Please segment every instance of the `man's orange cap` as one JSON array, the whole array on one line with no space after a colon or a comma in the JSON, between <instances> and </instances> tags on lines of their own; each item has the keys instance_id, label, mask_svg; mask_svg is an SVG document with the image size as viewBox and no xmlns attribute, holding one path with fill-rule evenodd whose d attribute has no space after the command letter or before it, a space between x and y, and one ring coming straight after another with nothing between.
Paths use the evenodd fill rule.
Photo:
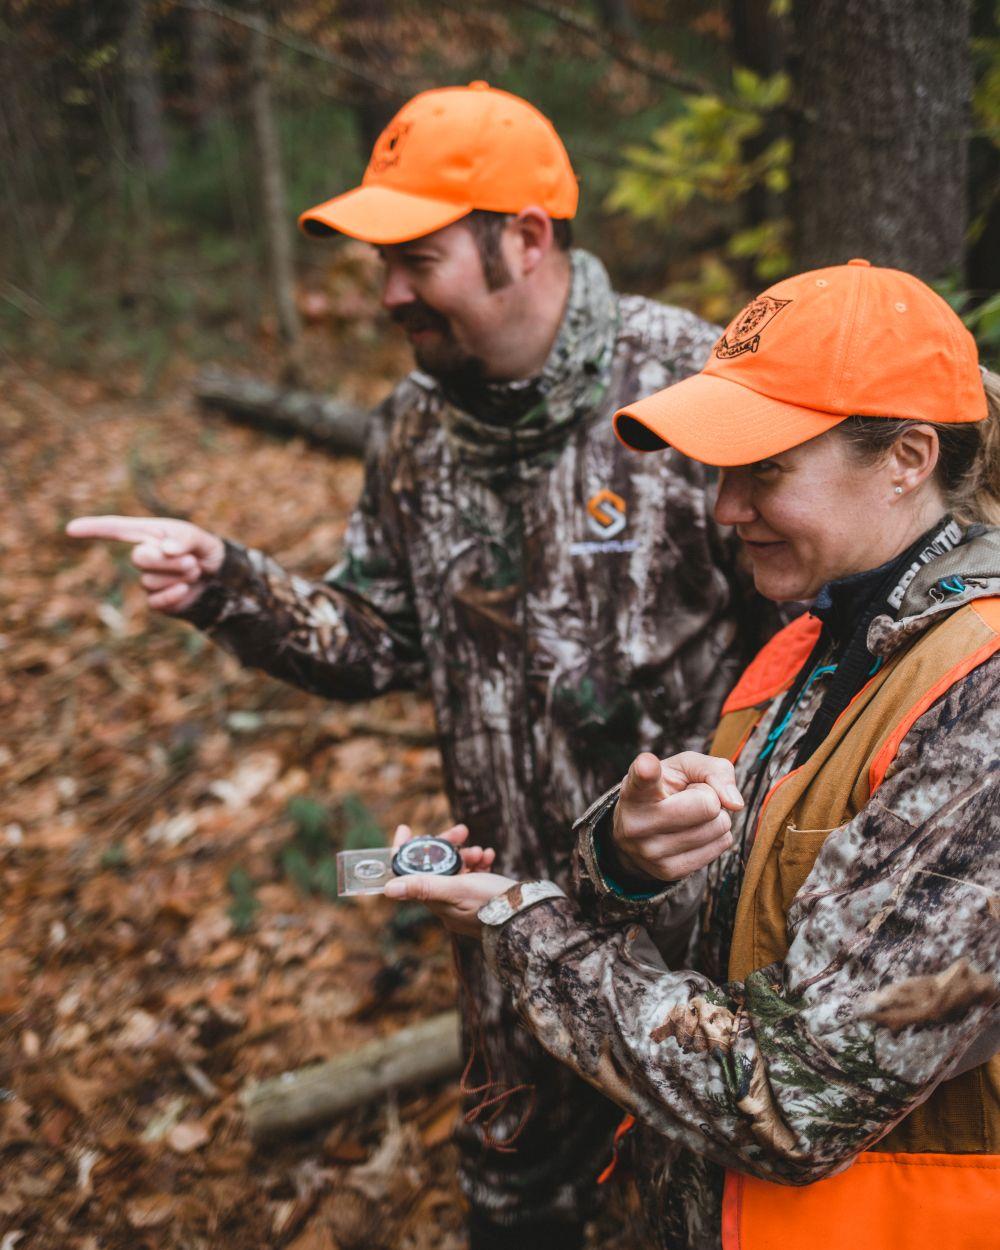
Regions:
<instances>
[{"instance_id":1,"label":"man's orange cap","mask_svg":"<svg viewBox=\"0 0 1000 1250\"><path fill-rule=\"evenodd\" d=\"M564 146L550 121L525 100L479 81L466 86L423 91L403 107L378 138L360 187L303 212L298 224L307 234L324 235L337 231L380 246L409 241L447 226L476 209L512 214L534 204L554 218L565 219L575 216L578 199L577 181Z\"/></svg>"},{"instance_id":2,"label":"man's orange cap","mask_svg":"<svg viewBox=\"0 0 1000 1250\"><path fill-rule=\"evenodd\" d=\"M902 418L945 424L981 421L988 414L975 341L948 304L919 279L902 271L873 267L866 259L854 259L844 265L803 273L779 282L749 303L729 325L700 373L621 410L614 417L614 428L622 443L647 452L669 444L695 460L722 467L748 464L776 455L827 431L851 415Z\"/></svg>"}]
</instances>

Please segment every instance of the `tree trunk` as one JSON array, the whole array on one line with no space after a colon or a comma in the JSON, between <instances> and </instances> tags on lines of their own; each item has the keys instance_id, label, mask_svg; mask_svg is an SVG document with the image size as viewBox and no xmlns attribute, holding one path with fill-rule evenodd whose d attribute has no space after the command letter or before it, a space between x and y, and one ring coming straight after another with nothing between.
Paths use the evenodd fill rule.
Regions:
<instances>
[{"instance_id":1,"label":"tree trunk","mask_svg":"<svg viewBox=\"0 0 1000 1250\"><path fill-rule=\"evenodd\" d=\"M395 84L394 65L397 55L390 3L386 0L340 0L338 9L343 51L353 60L384 80L386 91L380 95L367 85L356 84L350 89L362 158L367 163L377 138L398 110L399 101L392 92Z\"/></svg>"},{"instance_id":2,"label":"tree trunk","mask_svg":"<svg viewBox=\"0 0 1000 1250\"><path fill-rule=\"evenodd\" d=\"M164 173L168 164L169 152L164 122L163 101L153 42L150 32L147 0L129 0L122 46L122 55L127 97L130 105L133 146L139 162L148 174L158 176Z\"/></svg>"},{"instance_id":3,"label":"tree trunk","mask_svg":"<svg viewBox=\"0 0 1000 1250\"><path fill-rule=\"evenodd\" d=\"M250 32L251 109L259 163L264 227L266 236L272 292L280 336L284 345L286 358L285 375L289 381L299 381L302 373L302 330L295 299L295 285L293 255L293 224L289 216L278 132L272 102L267 41L266 36L257 28ZM262 0L251 0L249 8L254 17L263 18L265 14Z\"/></svg>"},{"instance_id":4,"label":"tree trunk","mask_svg":"<svg viewBox=\"0 0 1000 1250\"><path fill-rule=\"evenodd\" d=\"M210 138L215 123L218 119L220 71L217 53L217 32L215 15L200 9L192 9L187 12L187 32L195 123L200 141Z\"/></svg>"},{"instance_id":5,"label":"tree trunk","mask_svg":"<svg viewBox=\"0 0 1000 1250\"><path fill-rule=\"evenodd\" d=\"M798 117L796 128L793 200L797 260L803 269L841 263L860 255L876 264L904 268L928 279L961 272L967 214L966 175L972 80L969 48L970 0L796 0L793 10Z\"/></svg>"},{"instance_id":6,"label":"tree trunk","mask_svg":"<svg viewBox=\"0 0 1000 1250\"><path fill-rule=\"evenodd\" d=\"M734 61L765 80L786 68L786 23L774 15L772 0L730 0L730 15ZM768 188L763 181L756 181L741 199L741 223L744 228L757 227L768 221L776 221L787 216L786 197ZM749 137L742 143L742 155L745 164L752 164L778 139L787 132L787 120L784 114L773 112L764 118L764 125L758 134ZM747 258L744 262L734 261L745 285L751 288L757 287L753 258Z\"/></svg>"},{"instance_id":7,"label":"tree trunk","mask_svg":"<svg viewBox=\"0 0 1000 1250\"><path fill-rule=\"evenodd\" d=\"M966 255L966 282L978 303L1000 288L1000 150L985 133L980 133L971 140L969 158L970 218L978 229ZM997 33L996 9L995 0L974 0L972 21L972 35L974 39L995 38Z\"/></svg>"},{"instance_id":8,"label":"tree trunk","mask_svg":"<svg viewBox=\"0 0 1000 1250\"><path fill-rule=\"evenodd\" d=\"M598 7L602 25L613 38L629 41L636 41L639 37L639 32L635 18L630 7L629 0L599 0Z\"/></svg>"}]
</instances>

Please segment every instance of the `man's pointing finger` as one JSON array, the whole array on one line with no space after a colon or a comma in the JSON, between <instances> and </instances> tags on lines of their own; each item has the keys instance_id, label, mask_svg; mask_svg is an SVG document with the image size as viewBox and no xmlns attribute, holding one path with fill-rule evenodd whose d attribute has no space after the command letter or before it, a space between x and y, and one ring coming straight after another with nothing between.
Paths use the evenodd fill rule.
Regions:
<instances>
[{"instance_id":1,"label":"man's pointing finger","mask_svg":"<svg viewBox=\"0 0 1000 1250\"><path fill-rule=\"evenodd\" d=\"M164 528L155 518L146 518L106 515L80 517L73 520L66 526L66 533L72 538L97 538L134 543L163 538Z\"/></svg>"}]
</instances>

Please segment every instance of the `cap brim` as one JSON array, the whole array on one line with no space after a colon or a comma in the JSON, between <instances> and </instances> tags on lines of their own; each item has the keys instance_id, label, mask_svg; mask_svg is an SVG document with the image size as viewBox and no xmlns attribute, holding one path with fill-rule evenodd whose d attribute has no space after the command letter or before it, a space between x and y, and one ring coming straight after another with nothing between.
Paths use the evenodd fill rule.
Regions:
<instances>
[{"instance_id":1,"label":"cap brim","mask_svg":"<svg viewBox=\"0 0 1000 1250\"><path fill-rule=\"evenodd\" d=\"M701 372L616 412L614 419L615 434L626 446L641 451L661 450L667 445L700 462L721 467L749 464L778 454L826 432L847 418L772 399L730 380Z\"/></svg>"},{"instance_id":2,"label":"cap brim","mask_svg":"<svg viewBox=\"0 0 1000 1250\"><path fill-rule=\"evenodd\" d=\"M337 232L377 245L388 245L407 242L431 233L457 221L471 212L471 207L417 196L382 186L362 186L305 211L299 218L299 226L307 235L322 236Z\"/></svg>"}]
</instances>

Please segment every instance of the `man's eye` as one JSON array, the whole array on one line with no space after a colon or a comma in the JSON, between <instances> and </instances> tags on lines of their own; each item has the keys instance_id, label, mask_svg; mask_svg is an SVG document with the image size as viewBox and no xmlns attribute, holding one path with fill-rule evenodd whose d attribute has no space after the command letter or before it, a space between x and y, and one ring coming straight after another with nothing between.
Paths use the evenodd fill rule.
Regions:
<instances>
[{"instance_id":1,"label":"man's eye","mask_svg":"<svg viewBox=\"0 0 1000 1250\"><path fill-rule=\"evenodd\" d=\"M770 460L763 460L755 463L752 467L752 472L757 476L768 476L778 471L780 467L776 461Z\"/></svg>"}]
</instances>

